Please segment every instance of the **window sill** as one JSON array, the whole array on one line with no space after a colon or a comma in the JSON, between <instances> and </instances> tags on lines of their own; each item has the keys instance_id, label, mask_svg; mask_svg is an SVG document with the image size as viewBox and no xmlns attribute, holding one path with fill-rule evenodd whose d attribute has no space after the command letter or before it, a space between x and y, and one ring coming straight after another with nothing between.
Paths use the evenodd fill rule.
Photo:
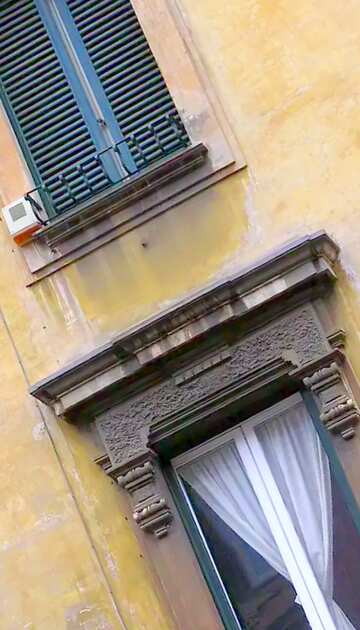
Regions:
<instances>
[{"instance_id":1,"label":"window sill","mask_svg":"<svg viewBox=\"0 0 360 630\"><path fill-rule=\"evenodd\" d=\"M207 187L219 179L245 167L244 163L236 163L231 154L220 164L214 163L212 154L202 142L197 142L150 167L124 184L108 189L89 202L57 218L34 235L32 240L21 248L32 276L27 286L32 285L108 242L117 238L155 216L180 203L200 190Z\"/></svg>"},{"instance_id":2,"label":"window sill","mask_svg":"<svg viewBox=\"0 0 360 630\"><path fill-rule=\"evenodd\" d=\"M201 142L181 150L162 160L155 163L126 181L105 190L84 203L52 220L50 224L34 235L33 240L41 240L46 239L48 246L52 249L59 243L73 236L79 231L93 224L102 218L120 210L130 203L144 197L154 190L166 184L171 180L184 174L202 164L206 158L207 148Z\"/></svg>"}]
</instances>

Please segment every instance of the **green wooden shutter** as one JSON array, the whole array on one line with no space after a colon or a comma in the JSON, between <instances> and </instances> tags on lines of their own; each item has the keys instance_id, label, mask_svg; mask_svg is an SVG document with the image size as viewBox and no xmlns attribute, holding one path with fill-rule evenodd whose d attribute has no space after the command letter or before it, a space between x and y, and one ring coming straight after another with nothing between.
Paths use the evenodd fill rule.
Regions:
<instances>
[{"instance_id":1,"label":"green wooden shutter","mask_svg":"<svg viewBox=\"0 0 360 630\"><path fill-rule=\"evenodd\" d=\"M106 161L115 159L114 148L119 151L122 161L126 150L122 140L106 147L99 146L98 123L93 108L94 122L88 110L92 97L84 92L83 80L71 57L64 55L57 20L46 0L0 0L0 77L4 103L37 186L45 186L50 194L52 214L60 214L112 184L106 172ZM64 27L73 31L78 48L74 51L83 61L88 83L94 91L95 100L102 103L119 132L120 138L124 136L138 170L188 144L189 140L168 90L129 0L56 0L65 18ZM88 54L80 51L84 43ZM102 156L99 161L97 153L99 149ZM36 6L41 1L45 4Z\"/></svg>"},{"instance_id":2,"label":"green wooden shutter","mask_svg":"<svg viewBox=\"0 0 360 630\"><path fill-rule=\"evenodd\" d=\"M188 139L172 99L131 4L130 0L66 0L76 25L117 119L121 130L131 150L135 161L139 169L145 166L151 161L162 157L168 153L188 144Z\"/></svg>"},{"instance_id":3,"label":"green wooden shutter","mask_svg":"<svg viewBox=\"0 0 360 630\"><path fill-rule=\"evenodd\" d=\"M0 74L8 112L15 124L21 146L28 157L35 181L44 184L49 190L56 214L68 209L109 185L107 178L96 158L96 149L41 19L32 0L2 1L0 5ZM79 163L83 164L83 173L79 167ZM60 178L65 174L66 182Z\"/></svg>"}]
</instances>

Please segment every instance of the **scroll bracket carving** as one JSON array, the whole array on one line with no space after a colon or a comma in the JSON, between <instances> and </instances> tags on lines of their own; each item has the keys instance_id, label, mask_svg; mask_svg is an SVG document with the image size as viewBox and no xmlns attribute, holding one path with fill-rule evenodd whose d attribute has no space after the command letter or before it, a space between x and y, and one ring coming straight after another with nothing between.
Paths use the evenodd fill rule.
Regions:
<instances>
[{"instance_id":1,"label":"scroll bracket carving","mask_svg":"<svg viewBox=\"0 0 360 630\"><path fill-rule=\"evenodd\" d=\"M117 481L120 487L128 492L132 506L133 519L138 526L145 532L153 534L159 539L167 535L172 519L172 513L167 501L162 495L158 488L157 481L156 466L153 453L148 452L139 457L137 465L133 462L127 466L120 466L112 467L109 463L109 457L105 457L99 458L98 462L107 474Z\"/></svg>"},{"instance_id":2,"label":"scroll bracket carving","mask_svg":"<svg viewBox=\"0 0 360 630\"><path fill-rule=\"evenodd\" d=\"M305 385L314 395L318 402L320 413L320 418L324 425L333 433L340 433L344 439L349 439L353 437L355 433L355 429L360 417L360 412L348 386L343 377L341 368L338 362L334 361L318 370L311 375L302 379Z\"/></svg>"}]
</instances>

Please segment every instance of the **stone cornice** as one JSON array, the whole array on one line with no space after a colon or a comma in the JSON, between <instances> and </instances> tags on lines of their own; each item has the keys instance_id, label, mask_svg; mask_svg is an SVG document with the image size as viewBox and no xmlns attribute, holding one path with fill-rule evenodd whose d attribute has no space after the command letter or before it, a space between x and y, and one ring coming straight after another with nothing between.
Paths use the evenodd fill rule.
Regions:
<instances>
[{"instance_id":1,"label":"stone cornice","mask_svg":"<svg viewBox=\"0 0 360 630\"><path fill-rule=\"evenodd\" d=\"M169 357L175 351L205 337L212 331L266 309L267 317L274 303L285 304L295 295L298 302L317 296L327 290L336 277L333 269L338 253L338 247L323 231L288 244L250 267L244 269L234 276L223 278L161 312L156 316L129 329L75 362L35 384L30 390L31 394L46 404L53 406L56 414L70 417L73 412L91 403L131 376L142 372L146 366L154 365L161 358Z\"/></svg>"}]
</instances>

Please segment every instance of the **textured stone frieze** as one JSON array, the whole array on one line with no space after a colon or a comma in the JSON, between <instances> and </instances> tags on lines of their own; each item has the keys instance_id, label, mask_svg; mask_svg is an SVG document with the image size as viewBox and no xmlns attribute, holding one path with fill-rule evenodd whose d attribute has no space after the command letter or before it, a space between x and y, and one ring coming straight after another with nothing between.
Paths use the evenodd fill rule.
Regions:
<instances>
[{"instance_id":1,"label":"textured stone frieze","mask_svg":"<svg viewBox=\"0 0 360 630\"><path fill-rule=\"evenodd\" d=\"M175 376L175 381L176 385L180 386L188 382L193 380L206 371L213 368L231 359L231 352L229 348L225 348L223 349L219 349L217 352L213 353L200 361L197 361L192 365L184 370L178 371Z\"/></svg>"},{"instance_id":2,"label":"textured stone frieze","mask_svg":"<svg viewBox=\"0 0 360 630\"><path fill-rule=\"evenodd\" d=\"M118 465L147 452L147 445L149 430L152 423L184 409L227 387L240 378L246 376L289 351L296 357L296 362L300 366L329 351L329 345L321 330L318 320L311 306L307 305L296 310L257 331L247 335L236 345L229 349L231 357L219 362L213 361L213 367L188 380L177 378L177 374L119 404L97 417L96 424L107 452L113 465Z\"/></svg>"}]
</instances>

